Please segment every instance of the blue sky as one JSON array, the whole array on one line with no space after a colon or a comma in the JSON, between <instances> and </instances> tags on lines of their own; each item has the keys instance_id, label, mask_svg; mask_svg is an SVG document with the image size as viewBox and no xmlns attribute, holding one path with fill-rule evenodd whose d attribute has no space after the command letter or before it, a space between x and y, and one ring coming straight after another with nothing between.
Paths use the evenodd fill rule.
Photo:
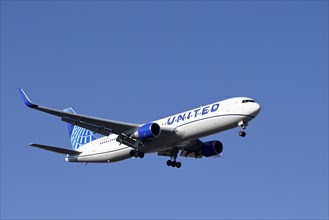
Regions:
<instances>
[{"instance_id":1,"label":"blue sky","mask_svg":"<svg viewBox=\"0 0 329 220\"><path fill-rule=\"evenodd\" d=\"M1 1L1 219L8 219L108 219L113 218L146 219L150 218L201 219L328 219L328 1L122 1ZM224 144L224 159L181 159L182 169L167 168L166 158L148 154L143 160L132 159L112 164L84 164L65 163L64 156L28 147L29 143L34 142L70 148L70 144L65 124L55 117L26 108L22 103L17 91L22 86L35 103L60 109L71 106L79 113L128 122L143 123L223 99L238 96L248 96L256 99L262 106L262 113L248 126L246 138L240 138L236 129L204 138L201 140L221 140Z\"/></svg>"}]
</instances>

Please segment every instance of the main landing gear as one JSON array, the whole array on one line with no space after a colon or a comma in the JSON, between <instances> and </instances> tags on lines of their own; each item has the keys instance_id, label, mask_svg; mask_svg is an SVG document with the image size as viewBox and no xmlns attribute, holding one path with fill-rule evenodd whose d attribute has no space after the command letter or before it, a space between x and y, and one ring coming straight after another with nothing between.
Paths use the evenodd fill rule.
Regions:
<instances>
[{"instance_id":1,"label":"main landing gear","mask_svg":"<svg viewBox=\"0 0 329 220\"><path fill-rule=\"evenodd\" d=\"M167 166L175 167L180 168L182 164L180 163L182 162L176 162L176 160L168 160L167 162Z\"/></svg>"},{"instance_id":2,"label":"main landing gear","mask_svg":"<svg viewBox=\"0 0 329 220\"><path fill-rule=\"evenodd\" d=\"M134 157L139 158L137 157L142 158L146 155L145 154L144 152L134 151L136 150L131 150L130 153L130 157Z\"/></svg>"},{"instance_id":3,"label":"main landing gear","mask_svg":"<svg viewBox=\"0 0 329 220\"><path fill-rule=\"evenodd\" d=\"M130 151L130 157L140 158L144 158L145 154L145 153L140 151L140 147L143 146L143 145L140 140L136 140L138 141L134 142L133 147L134 149Z\"/></svg>"},{"instance_id":4,"label":"main landing gear","mask_svg":"<svg viewBox=\"0 0 329 220\"><path fill-rule=\"evenodd\" d=\"M242 128L241 129L239 132L239 136L244 137L246 136L246 132L244 131L248 125L248 122L242 121L238 123L238 126Z\"/></svg>"},{"instance_id":5,"label":"main landing gear","mask_svg":"<svg viewBox=\"0 0 329 220\"><path fill-rule=\"evenodd\" d=\"M182 166L181 162L177 162L176 160L179 152L179 149L177 148L173 148L170 156L172 158L166 162L167 166L169 166L179 168Z\"/></svg>"}]
</instances>

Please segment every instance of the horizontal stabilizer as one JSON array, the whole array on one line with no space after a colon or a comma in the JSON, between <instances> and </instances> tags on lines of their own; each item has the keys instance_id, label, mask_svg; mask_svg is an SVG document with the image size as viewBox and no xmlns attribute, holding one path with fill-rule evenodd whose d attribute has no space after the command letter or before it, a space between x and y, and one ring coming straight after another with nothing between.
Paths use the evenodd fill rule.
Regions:
<instances>
[{"instance_id":1,"label":"horizontal stabilizer","mask_svg":"<svg viewBox=\"0 0 329 220\"><path fill-rule=\"evenodd\" d=\"M81 152L68 149L60 148L52 146L43 145L39 144L35 144L33 143L31 144L30 145L30 146L39 148L50 151L62 154L77 155L79 155Z\"/></svg>"}]
</instances>

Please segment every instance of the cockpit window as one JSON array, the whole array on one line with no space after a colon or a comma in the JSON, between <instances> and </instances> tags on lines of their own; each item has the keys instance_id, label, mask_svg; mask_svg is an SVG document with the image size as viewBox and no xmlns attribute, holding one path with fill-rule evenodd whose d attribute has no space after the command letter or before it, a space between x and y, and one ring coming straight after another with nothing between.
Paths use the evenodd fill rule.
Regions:
<instances>
[{"instance_id":1,"label":"cockpit window","mask_svg":"<svg viewBox=\"0 0 329 220\"><path fill-rule=\"evenodd\" d=\"M255 102L255 100L243 100L242 103Z\"/></svg>"}]
</instances>

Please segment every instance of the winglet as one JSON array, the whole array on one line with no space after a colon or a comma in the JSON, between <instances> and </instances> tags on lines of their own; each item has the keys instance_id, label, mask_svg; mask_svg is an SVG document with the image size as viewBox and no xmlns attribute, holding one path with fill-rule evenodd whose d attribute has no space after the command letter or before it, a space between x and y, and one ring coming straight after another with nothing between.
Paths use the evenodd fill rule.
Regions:
<instances>
[{"instance_id":1,"label":"winglet","mask_svg":"<svg viewBox=\"0 0 329 220\"><path fill-rule=\"evenodd\" d=\"M25 93L23 89L21 88L18 89L23 101L25 105L31 108L34 108L39 106L31 102L27 95Z\"/></svg>"}]
</instances>

